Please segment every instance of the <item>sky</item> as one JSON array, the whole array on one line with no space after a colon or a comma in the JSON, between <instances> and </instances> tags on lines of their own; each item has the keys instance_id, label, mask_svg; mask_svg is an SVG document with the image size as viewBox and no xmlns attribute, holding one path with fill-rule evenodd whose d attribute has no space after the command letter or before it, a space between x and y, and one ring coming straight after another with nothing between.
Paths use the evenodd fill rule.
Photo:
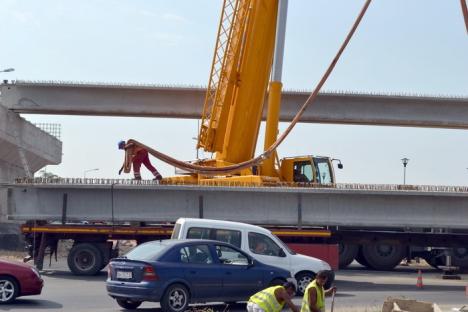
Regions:
<instances>
[{"instance_id":1,"label":"sky","mask_svg":"<svg viewBox=\"0 0 468 312\"><path fill-rule=\"evenodd\" d=\"M208 79L222 0L84 0L76 1L42 0L0 0L0 29L2 36L0 52L0 69L14 67L16 72L0 74L0 79L152 84L206 86ZM327 91L350 91L355 92L468 97L468 37L463 22L459 0L374 0L359 28L323 89ZM338 182L357 183L402 184L403 180L402 157L410 158L407 170L407 184L468 185L468 131L460 130L370 126L299 124L278 150L280 157L309 154L330 156L341 159L345 169L336 171ZM96 117L45 115L21 115L33 123L58 123L62 125L63 161L59 166L47 166L46 170L64 177L82 177L87 170L98 168L100 170L87 172L87 177L116 178L124 155L116 147L120 139L135 138L181 160L190 160L196 157L194 137L198 134L198 121L155 118ZM311 90L321 77L342 42L364 2L355 0L289 0L289 7L283 73L284 88L291 90ZM173 175L175 169L153 158L153 162L164 176ZM281 123L280 131L286 129L287 123ZM263 137L259 136L259 146L263 146ZM149 178L150 174L143 169L143 176Z\"/></svg>"}]
</instances>

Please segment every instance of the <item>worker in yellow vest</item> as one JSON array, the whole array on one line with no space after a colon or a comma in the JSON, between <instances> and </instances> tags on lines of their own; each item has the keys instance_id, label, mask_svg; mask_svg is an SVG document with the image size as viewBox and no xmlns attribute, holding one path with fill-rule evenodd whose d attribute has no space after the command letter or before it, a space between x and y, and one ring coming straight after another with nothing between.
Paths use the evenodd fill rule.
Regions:
<instances>
[{"instance_id":1,"label":"worker in yellow vest","mask_svg":"<svg viewBox=\"0 0 468 312\"><path fill-rule=\"evenodd\" d=\"M247 306L247 312L281 312L286 303L293 312L300 312L298 307L293 304L291 300L295 294L296 288L295 284L291 282L287 282L281 286L273 286L265 289L257 293L250 297Z\"/></svg>"},{"instance_id":2,"label":"worker in yellow vest","mask_svg":"<svg viewBox=\"0 0 468 312\"><path fill-rule=\"evenodd\" d=\"M328 277L328 273L325 271L319 271L316 276L315 280L308 285L305 289L301 308L301 312L325 312L325 296L337 291L335 286L327 290L324 289L324 285L326 284Z\"/></svg>"}]
</instances>

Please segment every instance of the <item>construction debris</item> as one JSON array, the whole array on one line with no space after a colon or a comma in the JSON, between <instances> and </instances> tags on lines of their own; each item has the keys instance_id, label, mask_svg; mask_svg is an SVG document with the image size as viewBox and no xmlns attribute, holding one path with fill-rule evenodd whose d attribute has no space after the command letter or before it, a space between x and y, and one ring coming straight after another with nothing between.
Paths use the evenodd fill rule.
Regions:
<instances>
[{"instance_id":1,"label":"construction debris","mask_svg":"<svg viewBox=\"0 0 468 312\"><path fill-rule=\"evenodd\" d=\"M442 312L438 305L434 303L417 301L412 299L397 298L393 298L389 297L384 303L382 308L382 312Z\"/></svg>"}]
</instances>

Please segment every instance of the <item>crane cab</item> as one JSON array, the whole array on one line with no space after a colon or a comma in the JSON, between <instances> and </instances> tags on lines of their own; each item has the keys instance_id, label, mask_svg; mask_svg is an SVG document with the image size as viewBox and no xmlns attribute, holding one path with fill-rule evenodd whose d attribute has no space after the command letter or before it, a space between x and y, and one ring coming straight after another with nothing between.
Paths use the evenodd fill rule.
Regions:
<instances>
[{"instance_id":1,"label":"crane cab","mask_svg":"<svg viewBox=\"0 0 468 312\"><path fill-rule=\"evenodd\" d=\"M281 161L280 171L282 180L286 182L307 183L328 184L332 184L336 183L335 178L332 161L334 161L328 157L316 156L307 155L309 156L304 156L283 158ZM339 160L338 168L342 170L343 166Z\"/></svg>"}]
</instances>

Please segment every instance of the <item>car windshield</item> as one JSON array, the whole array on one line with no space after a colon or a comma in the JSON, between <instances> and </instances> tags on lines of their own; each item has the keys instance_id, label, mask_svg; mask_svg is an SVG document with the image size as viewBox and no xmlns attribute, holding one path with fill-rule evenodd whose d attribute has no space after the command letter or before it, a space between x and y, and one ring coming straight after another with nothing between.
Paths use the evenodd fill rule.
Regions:
<instances>
[{"instance_id":1,"label":"car windshield","mask_svg":"<svg viewBox=\"0 0 468 312\"><path fill-rule=\"evenodd\" d=\"M289 254L294 255L297 253L293 251L283 242L283 241L276 236L277 235L271 234L276 238L276 242L280 244Z\"/></svg>"},{"instance_id":2,"label":"car windshield","mask_svg":"<svg viewBox=\"0 0 468 312\"><path fill-rule=\"evenodd\" d=\"M163 242L157 241L155 242L151 242L145 243L136 247L126 254L125 253L125 258L132 260L155 260L158 256L162 254L163 252L169 246Z\"/></svg>"}]
</instances>

